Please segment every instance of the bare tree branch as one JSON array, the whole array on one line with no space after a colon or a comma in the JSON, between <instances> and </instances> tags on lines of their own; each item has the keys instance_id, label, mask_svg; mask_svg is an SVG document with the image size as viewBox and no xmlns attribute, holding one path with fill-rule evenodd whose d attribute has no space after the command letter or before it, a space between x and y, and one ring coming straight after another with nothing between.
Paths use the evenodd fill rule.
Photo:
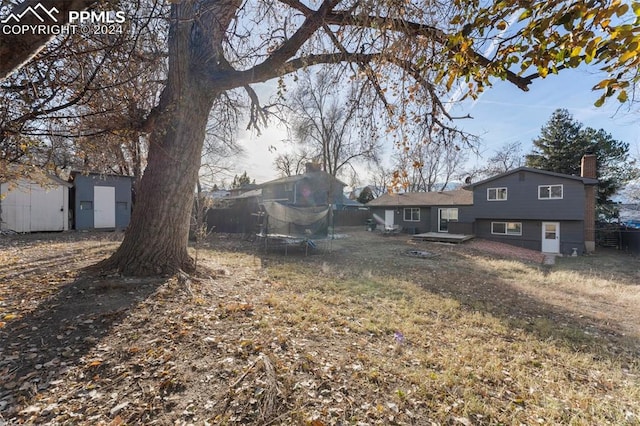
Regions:
<instances>
[{"instance_id":1,"label":"bare tree branch","mask_svg":"<svg viewBox=\"0 0 640 426\"><path fill-rule=\"evenodd\" d=\"M29 32L23 33L22 32L15 34L11 33L3 35L0 39L0 81L4 79L34 57L51 39L53 35L37 32ZM39 4L48 9L56 8L59 12L58 17L60 26L68 22L69 11L80 11L85 9L96 3L99 0L27 0L14 8L11 13L17 15L21 14L29 8L32 8ZM41 25L42 23L32 14L25 14L20 21L20 25Z\"/></svg>"}]
</instances>

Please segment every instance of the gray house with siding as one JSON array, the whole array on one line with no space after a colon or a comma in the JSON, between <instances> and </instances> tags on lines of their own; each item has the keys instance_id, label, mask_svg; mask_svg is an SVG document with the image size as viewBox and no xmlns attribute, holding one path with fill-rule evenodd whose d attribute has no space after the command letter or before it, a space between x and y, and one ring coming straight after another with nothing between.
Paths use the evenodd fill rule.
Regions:
<instances>
[{"instance_id":1,"label":"gray house with siding","mask_svg":"<svg viewBox=\"0 0 640 426\"><path fill-rule=\"evenodd\" d=\"M251 190L226 197L208 212L207 220L208 226L227 232L282 234L290 237L299 235L302 231L305 237L309 235L318 236L327 234L332 219L329 210L341 210L352 206L344 196L343 191L345 184L328 173L320 170L319 166L309 163L306 167L306 173L280 178L252 186Z\"/></svg>"},{"instance_id":2,"label":"gray house with siding","mask_svg":"<svg viewBox=\"0 0 640 426\"><path fill-rule=\"evenodd\" d=\"M94 173L84 174L77 172L73 172L70 177L74 185L70 195L70 202L73 212L73 228L77 230L100 229L108 230L115 229L123 229L127 227L131 218L132 202L132 178L127 176L107 175Z\"/></svg>"},{"instance_id":3,"label":"gray house with siding","mask_svg":"<svg viewBox=\"0 0 640 426\"><path fill-rule=\"evenodd\" d=\"M575 251L579 254L594 250L595 204L595 190L597 178L568 175L525 167L521 167L467 186L473 193L474 232L476 236L544 252L553 253L571 254ZM585 175L585 160L593 162L591 175L595 177L595 155L583 158L583 175Z\"/></svg>"},{"instance_id":4,"label":"gray house with siding","mask_svg":"<svg viewBox=\"0 0 640 426\"><path fill-rule=\"evenodd\" d=\"M274 201L288 205L302 207L325 206L331 204L334 208L343 208L344 200L343 190L346 184L337 179L328 173L315 168L311 165L307 165L307 171L303 174L285 177L273 180L257 186L262 190L261 195L262 201Z\"/></svg>"},{"instance_id":5,"label":"gray house with siding","mask_svg":"<svg viewBox=\"0 0 640 426\"><path fill-rule=\"evenodd\" d=\"M388 229L398 228L410 234L433 232L464 233L469 234L473 233L473 192L465 190L456 190L454 191L432 192L387 193L367 203L374 219L378 225Z\"/></svg>"},{"instance_id":6,"label":"gray house with siding","mask_svg":"<svg viewBox=\"0 0 640 426\"><path fill-rule=\"evenodd\" d=\"M588 252L595 250L595 197L597 184L596 173L596 156L586 155L582 159L581 176L567 175L526 167L521 167L466 186L462 190L424 193L386 194L368 203L373 216L377 223L386 227L397 226L410 233L424 233L433 232L463 234L472 234L478 237L549 253L570 254Z\"/></svg>"}]
</instances>

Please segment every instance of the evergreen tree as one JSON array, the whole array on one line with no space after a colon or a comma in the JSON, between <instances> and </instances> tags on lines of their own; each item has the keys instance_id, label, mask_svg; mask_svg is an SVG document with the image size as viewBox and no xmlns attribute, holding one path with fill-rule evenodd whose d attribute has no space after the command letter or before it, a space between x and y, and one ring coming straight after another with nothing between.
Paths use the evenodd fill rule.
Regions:
<instances>
[{"instance_id":1,"label":"evergreen tree","mask_svg":"<svg viewBox=\"0 0 640 426\"><path fill-rule=\"evenodd\" d=\"M367 204L367 203L375 198L371 189L368 185L362 189L357 199L357 201L363 204Z\"/></svg>"},{"instance_id":2,"label":"evergreen tree","mask_svg":"<svg viewBox=\"0 0 640 426\"><path fill-rule=\"evenodd\" d=\"M542 129L539 137L533 140L534 149L532 153L526 156L526 166L566 174L580 174L580 162L582 157L588 150L587 141L581 138L581 123L577 122L566 109L558 109L552 115L550 119Z\"/></svg>"},{"instance_id":3,"label":"evergreen tree","mask_svg":"<svg viewBox=\"0 0 640 426\"><path fill-rule=\"evenodd\" d=\"M236 175L235 174L231 187L233 189L237 189L242 187L251 183L251 180L246 171L240 176ZM255 179L254 182L255 184Z\"/></svg>"},{"instance_id":4,"label":"evergreen tree","mask_svg":"<svg viewBox=\"0 0 640 426\"><path fill-rule=\"evenodd\" d=\"M581 159L587 153L597 155L597 177L599 181L598 187L597 204L601 213L611 212L611 204L610 197L635 175L634 161L629 161L629 144L615 139L602 129L598 130L588 127L584 128L566 109L557 109L542 130L539 137L533 141L534 148L531 154L526 155L526 166L571 175L580 175Z\"/></svg>"}]
</instances>

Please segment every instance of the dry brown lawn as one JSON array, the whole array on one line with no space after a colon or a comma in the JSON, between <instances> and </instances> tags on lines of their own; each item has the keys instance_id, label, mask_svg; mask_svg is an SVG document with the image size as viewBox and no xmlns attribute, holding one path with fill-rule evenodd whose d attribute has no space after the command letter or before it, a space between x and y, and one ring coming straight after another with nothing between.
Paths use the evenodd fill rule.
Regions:
<instances>
[{"instance_id":1,"label":"dry brown lawn","mask_svg":"<svg viewBox=\"0 0 640 426\"><path fill-rule=\"evenodd\" d=\"M544 267L507 250L498 255L473 244L411 243L406 236L386 236L354 228L341 230L339 239L318 243L318 249L308 255L297 247L270 249L233 236L215 235L198 250L200 276L147 279L96 276L82 269L107 256L118 245L119 234L74 233L0 237L0 423L104 425L160 424L342 425L532 425L640 425L640 277L638 258L618 252L601 251L593 256L559 259L553 267Z\"/></svg>"}]
</instances>

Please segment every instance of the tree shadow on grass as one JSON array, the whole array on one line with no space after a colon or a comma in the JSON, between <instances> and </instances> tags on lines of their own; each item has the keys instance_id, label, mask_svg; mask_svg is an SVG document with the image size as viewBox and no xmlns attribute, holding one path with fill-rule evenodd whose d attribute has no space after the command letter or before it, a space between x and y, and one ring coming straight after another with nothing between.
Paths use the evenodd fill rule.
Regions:
<instances>
[{"instance_id":1,"label":"tree shadow on grass","mask_svg":"<svg viewBox=\"0 0 640 426\"><path fill-rule=\"evenodd\" d=\"M640 355L640 335L624 335L624 326L612 319L610 315L598 315L585 309L564 307L528 293L499 277L495 270L470 258L468 249L464 245L420 244L407 244L407 237L385 238L369 233L348 232L354 237L334 242L329 250L322 246L308 254L304 250L296 249L286 251L280 247L273 246L266 250L259 244L243 241L238 237L226 237L222 243L215 241L206 249L239 252L258 257L263 267L273 264L303 263L319 271L325 263L332 265L341 273L361 274L366 271L370 276L394 279L407 279L419 285L426 291L444 297L455 299L467 309L495 316L514 329L522 330L542 340L550 339L576 352L590 352L595 357L604 357L615 360L625 357L632 359ZM407 249L418 247L438 256L426 259L405 256ZM483 256L481 252L472 249L472 254ZM539 265L542 274L545 267ZM624 283L629 282L623 274Z\"/></svg>"},{"instance_id":2,"label":"tree shadow on grass","mask_svg":"<svg viewBox=\"0 0 640 426\"><path fill-rule=\"evenodd\" d=\"M416 246L407 244L407 239L372 239L361 242L355 238L344 246L337 244L331 252L323 252L321 256L278 256L271 253L253 252L261 257L264 265L271 263L294 263L302 261L318 268L325 262L335 266L343 273L361 274L364 270L373 277L409 280L421 286L424 290L437 295L457 300L466 309L488 314L500 319L510 327L527 332L542 340L551 340L574 351L591 353L596 358L606 358L619 361L622 356L633 361L640 353L640 335L625 334L625 327L605 312L601 315L577 304L573 307L564 307L540 296L535 296L503 279L491 268L468 257L464 246L447 246L432 244L418 246L436 255L427 259L405 256L406 250ZM600 303L601 310L616 308Z\"/></svg>"},{"instance_id":3,"label":"tree shadow on grass","mask_svg":"<svg viewBox=\"0 0 640 426\"><path fill-rule=\"evenodd\" d=\"M621 357L633 360L640 354L640 336L625 333L625 326L604 312L600 315L581 306L564 307L544 299L543 295L535 296L501 278L490 268L467 261L469 275L468 279L459 279L460 274L456 274L457 279L447 280L447 273L442 273L441 279L423 280L416 276L416 280L426 291L455 299L468 309L489 314L498 318L511 327L534 335L541 340L552 340L575 352L589 352L596 358L607 358L620 361Z\"/></svg>"},{"instance_id":4,"label":"tree shadow on grass","mask_svg":"<svg viewBox=\"0 0 640 426\"><path fill-rule=\"evenodd\" d=\"M40 392L44 391L70 368L92 362L83 357L116 325L124 319L132 308L155 292L167 279L138 279L97 277L85 271L74 281L63 286L49 298L43 301L31 312L22 317L9 318L0 330L0 418L10 416L17 406L23 406Z\"/></svg>"}]
</instances>

